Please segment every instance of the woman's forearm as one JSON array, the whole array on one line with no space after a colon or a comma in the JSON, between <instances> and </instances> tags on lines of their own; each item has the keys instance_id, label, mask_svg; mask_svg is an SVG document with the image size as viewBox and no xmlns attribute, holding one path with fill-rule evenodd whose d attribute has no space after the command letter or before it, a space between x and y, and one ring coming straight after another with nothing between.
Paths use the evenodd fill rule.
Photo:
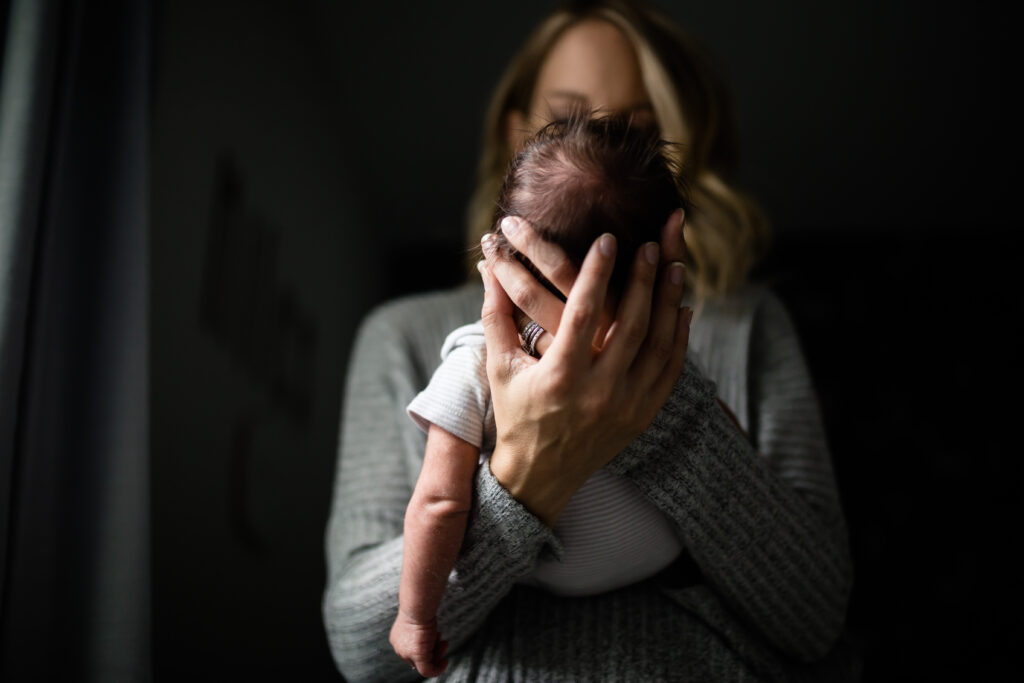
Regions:
<instances>
[{"instance_id":1,"label":"woman's forearm","mask_svg":"<svg viewBox=\"0 0 1024 683\"><path fill-rule=\"evenodd\" d=\"M710 585L738 613L781 650L799 659L812 660L825 655L842 630L852 577L845 530L840 513L816 509L791 484L776 474L767 459L760 456L716 403L714 384L700 375L690 363L667 404L646 432L609 466L632 480L651 501L676 522L687 548Z\"/></svg>"}]
</instances>

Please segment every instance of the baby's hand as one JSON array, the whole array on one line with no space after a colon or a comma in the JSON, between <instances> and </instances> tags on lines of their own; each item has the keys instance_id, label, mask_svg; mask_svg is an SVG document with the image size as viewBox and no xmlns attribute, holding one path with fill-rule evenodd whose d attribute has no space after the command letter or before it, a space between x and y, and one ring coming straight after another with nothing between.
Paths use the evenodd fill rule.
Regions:
<instances>
[{"instance_id":1,"label":"baby's hand","mask_svg":"<svg viewBox=\"0 0 1024 683\"><path fill-rule=\"evenodd\" d=\"M444 658L449 642L441 640L435 617L428 622L417 622L400 610L391 630L389 640L395 651L402 659L414 667L424 678L438 676L446 670L449 661Z\"/></svg>"}]
</instances>

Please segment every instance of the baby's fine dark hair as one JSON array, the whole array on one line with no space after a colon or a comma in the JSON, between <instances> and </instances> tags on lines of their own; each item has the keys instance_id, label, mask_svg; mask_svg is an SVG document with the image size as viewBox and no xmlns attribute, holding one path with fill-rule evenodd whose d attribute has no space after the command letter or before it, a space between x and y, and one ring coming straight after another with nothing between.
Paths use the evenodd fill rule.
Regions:
<instances>
[{"instance_id":1,"label":"baby's fine dark hair","mask_svg":"<svg viewBox=\"0 0 1024 683\"><path fill-rule=\"evenodd\" d=\"M579 112L566 119L551 122L529 139L510 164L498 199L492 228L497 240L496 245L504 251L511 249L500 229L500 223L507 215L524 218L542 238L560 246L575 265L579 266L596 238L606 232L613 234L618 242L617 258L610 286L611 291L621 293L638 248L647 241L660 241L660 231L673 210L687 208L687 198L677 163L669 155L671 144L663 140L654 126L636 124L627 116L616 115L591 118L589 112ZM540 275L523 256L517 255L536 275Z\"/></svg>"}]
</instances>

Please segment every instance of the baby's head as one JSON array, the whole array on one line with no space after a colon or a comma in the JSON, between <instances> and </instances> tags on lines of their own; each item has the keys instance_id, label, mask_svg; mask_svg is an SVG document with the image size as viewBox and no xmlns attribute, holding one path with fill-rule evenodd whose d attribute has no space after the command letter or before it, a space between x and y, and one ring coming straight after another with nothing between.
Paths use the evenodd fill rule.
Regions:
<instances>
[{"instance_id":1,"label":"baby's head","mask_svg":"<svg viewBox=\"0 0 1024 683\"><path fill-rule=\"evenodd\" d=\"M504 249L510 247L500 230L501 221L508 215L525 219L542 238L559 245L578 268L594 240L605 232L613 234L618 242L618 254L609 289L613 295L621 293L637 249L646 242L660 240L661 229L673 210L686 207L686 198L676 163L667 154L670 144L661 139L654 127L634 125L627 116L592 117L583 113L547 125L530 138L511 163L498 199L493 226L497 247ZM551 287L523 256L518 256L547 286Z\"/></svg>"}]
</instances>

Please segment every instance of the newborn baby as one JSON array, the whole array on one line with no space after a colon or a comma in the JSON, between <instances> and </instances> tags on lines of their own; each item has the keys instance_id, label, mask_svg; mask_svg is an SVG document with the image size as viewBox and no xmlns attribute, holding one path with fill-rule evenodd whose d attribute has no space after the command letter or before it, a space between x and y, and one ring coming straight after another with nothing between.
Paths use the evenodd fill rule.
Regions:
<instances>
[{"instance_id":1,"label":"newborn baby","mask_svg":"<svg viewBox=\"0 0 1024 683\"><path fill-rule=\"evenodd\" d=\"M525 219L542 238L558 245L578 267L595 239L606 231L616 236L619 254L634 254L643 243L659 240L661 228L673 210L686 206L677 168L667 155L668 146L653 128L634 126L628 118L576 116L547 125L531 138L510 165L495 212L494 243L508 255L512 252L499 227L508 215ZM391 631L391 643L398 654L425 676L437 676L446 669L445 644L438 633L436 614L465 532L475 469L493 451L496 432L486 373L486 347L480 322L454 330L442 345L442 363L427 386L408 406L409 415L429 434L423 465L406 513L398 615ZM635 583L658 573L677 557L682 547L668 519L627 480L602 470L595 473L573 497L553 529L562 546L559 558L553 552L539 558L535 571L523 581L561 595L591 595ZM613 307L627 280L631 258L617 260L608 290ZM546 286L558 293L523 256L517 255ZM532 352L535 339L527 337L523 343Z\"/></svg>"}]
</instances>

